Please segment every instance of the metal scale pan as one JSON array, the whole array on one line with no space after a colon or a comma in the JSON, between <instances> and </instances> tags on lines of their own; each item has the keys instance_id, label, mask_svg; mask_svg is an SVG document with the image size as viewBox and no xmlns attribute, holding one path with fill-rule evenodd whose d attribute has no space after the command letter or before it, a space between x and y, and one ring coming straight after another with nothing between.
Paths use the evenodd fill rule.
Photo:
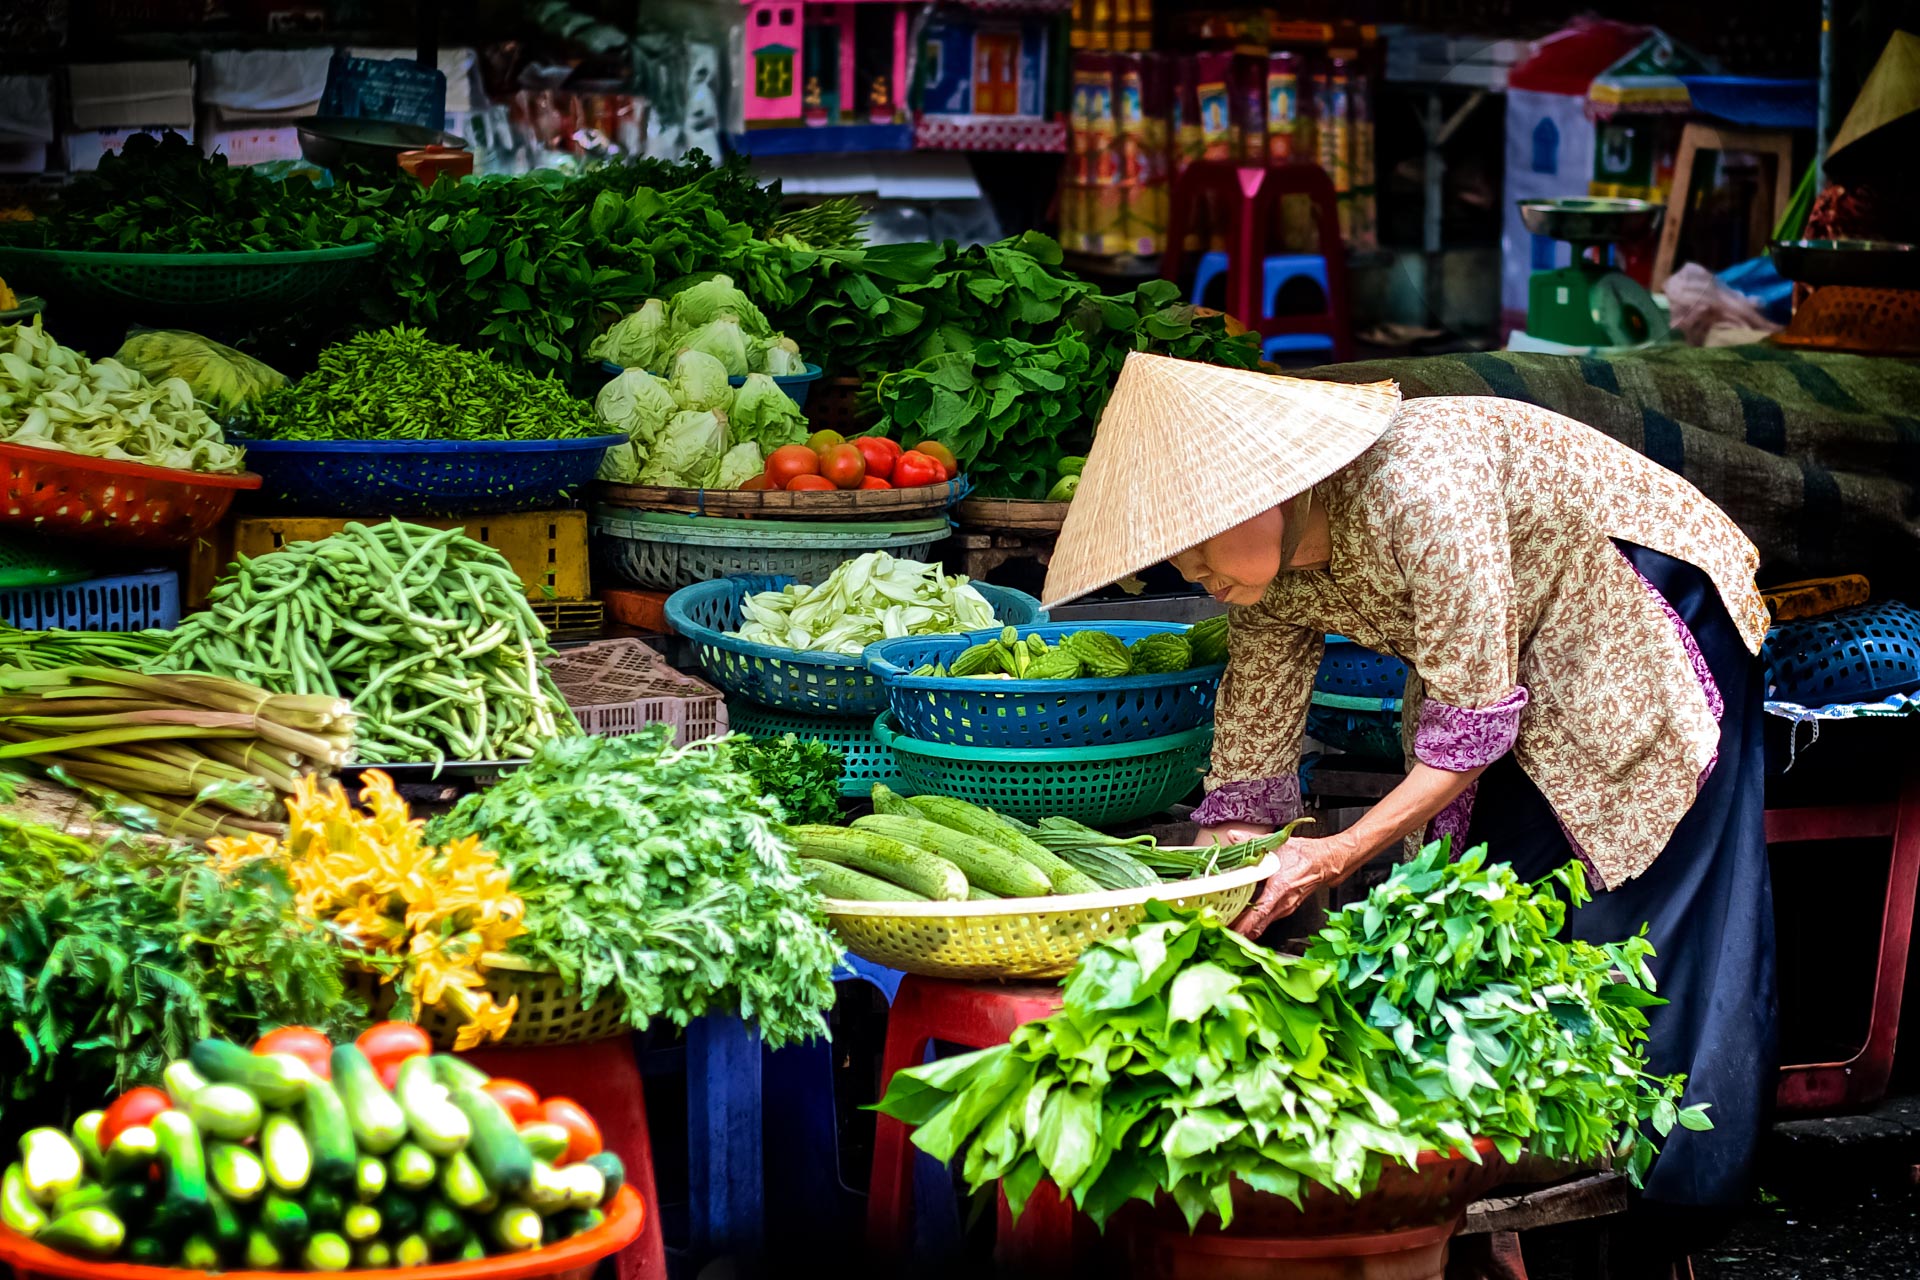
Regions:
<instances>
[{"instance_id":1,"label":"metal scale pan","mask_svg":"<svg viewBox=\"0 0 1920 1280\"><path fill-rule=\"evenodd\" d=\"M1569 198L1519 202L1519 210L1523 224L1529 233L1584 246L1638 241L1652 234L1659 228L1665 212L1665 205L1640 200L1600 198Z\"/></svg>"}]
</instances>

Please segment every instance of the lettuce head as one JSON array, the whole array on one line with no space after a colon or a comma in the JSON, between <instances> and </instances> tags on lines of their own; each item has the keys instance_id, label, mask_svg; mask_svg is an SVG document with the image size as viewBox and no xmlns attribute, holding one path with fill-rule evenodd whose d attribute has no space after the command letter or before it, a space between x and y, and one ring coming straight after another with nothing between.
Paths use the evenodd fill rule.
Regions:
<instances>
[{"instance_id":1,"label":"lettuce head","mask_svg":"<svg viewBox=\"0 0 1920 1280\"><path fill-rule=\"evenodd\" d=\"M666 304L658 299L648 299L639 309L618 321L590 344L587 355L591 359L607 360L629 369L662 370L671 354L671 331Z\"/></svg>"},{"instance_id":2,"label":"lettuce head","mask_svg":"<svg viewBox=\"0 0 1920 1280\"><path fill-rule=\"evenodd\" d=\"M729 425L735 440L755 442L767 454L784 445L804 443L808 437L808 421L792 398L776 384L768 373L748 374L743 385L735 391L733 408L729 416Z\"/></svg>"},{"instance_id":3,"label":"lettuce head","mask_svg":"<svg viewBox=\"0 0 1920 1280\"><path fill-rule=\"evenodd\" d=\"M625 432L629 439L644 452L665 426L668 419L680 410L666 382L640 368L628 368L602 388L595 401L595 414L612 429Z\"/></svg>"},{"instance_id":4,"label":"lettuce head","mask_svg":"<svg viewBox=\"0 0 1920 1280\"><path fill-rule=\"evenodd\" d=\"M684 332L695 330L722 316L732 316L750 336L769 337L772 331L763 313L743 292L736 288L732 279L724 275L716 275L708 280L689 286L673 296L671 309L674 327Z\"/></svg>"},{"instance_id":5,"label":"lettuce head","mask_svg":"<svg viewBox=\"0 0 1920 1280\"><path fill-rule=\"evenodd\" d=\"M728 376L743 376L748 372L747 337L739 321L731 315L723 315L687 333L682 341L681 350L699 352L712 356L722 364Z\"/></svg>"},{"instance_id":6,"label":"lettuce head","mask_svg":"<svg viewBox=\"0 0 1920 1280\"><path fill-rule=\"evenodd\" d=\"M737 489L756 476L763 474L765 465L764 458L760 446L748 440L735 445L722 457L713 487L717 489Z\"/></svg>"},{"instance_id":7,"label":"lettuce head","mask_svg":"<svg viewBox=\"0 0 1920 1280\"><path fill-rule=\"evenodd\" d=\"M687 488L714 487L721 460L728 447L726 419L712 410L686 410L675 414L668 422L649 452L638 478L642 484Z\"/></svg>"},{"instance_id":8,"label":"lettuce head","mask_svg":"<svg viewBox=\"0 0 1920 1280\"><path fill-rule=\"evenodd\" d=\"M730 411L733 397L726 367L719 359L700 351L683 351L675 358L667 388L680 410L705 410Z\"/></svg>"}]
</instances>

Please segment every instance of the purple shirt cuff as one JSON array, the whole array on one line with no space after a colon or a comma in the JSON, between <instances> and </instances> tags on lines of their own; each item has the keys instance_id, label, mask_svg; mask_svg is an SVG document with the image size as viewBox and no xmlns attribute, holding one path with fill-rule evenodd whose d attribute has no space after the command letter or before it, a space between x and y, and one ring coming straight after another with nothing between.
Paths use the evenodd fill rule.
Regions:
<instances>
[{"instance_id":1,"label":"purple shirt cuff","mask_svg":"<svg viewBox=\"0 0 1920 1280\"><path fill-rule=\"evenodd\" d=\"M1463 708L1428 699L1422 704L1414 745L1415 758L1431 767L1452 772L1464 772L1491 764L1512 750L1518 731L1520 714L1529 699L1524 687L1516 686L1512 692L1485 708Z\"/></svg>"},{"instance_id":2,"label":"purple shirt cuff","mask_svg":"<svg viewBox=\"0 0 1920 1280\"><path fill-rule=\"evenodd\" d=\"M1209 793L1193 813L1192 820L1202 826L1239 822L1282 825L1300 817L1304 811L1298 774L1277 777L1224 783Z\"/></svg>"}]
</instances>

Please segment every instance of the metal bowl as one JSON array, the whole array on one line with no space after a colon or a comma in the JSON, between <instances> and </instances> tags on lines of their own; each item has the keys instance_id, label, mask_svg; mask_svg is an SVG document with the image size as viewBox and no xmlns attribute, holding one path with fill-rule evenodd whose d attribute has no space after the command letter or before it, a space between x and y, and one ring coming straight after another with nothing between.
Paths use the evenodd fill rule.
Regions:
<instances>
[{"instance_id":1,"label":"metal bowl","mask_svg":"<svg viewBox=\"0 0 1920 1280\"><path fill-rule=\"evenodd\" d=\"M295 121L303 155L309 162L330 169L354 167L397 172L399 156L405 152L436 146L462 150L470 149L468 141L451 133L404 123L345 117L313 116Z\"/></svg>"},{"instance_id":2,"label":"metal bowl","mask_svg":"<svg viewBox=\"0 0 1920 1280\"><path fill-rule=\"evenodd\" d=\"M1828 285L1905 289L1920 288L1920 246L1898 242L1863 240L1802 240L1773 242L1770 250L1775 269L1788 280L1818 286Z\"/></svg>"},{"instance_id":3,"label":"metal bowl","mask_svg":"<svg viewBox=\"0 0 1920 1280\"><path fill-rule=\"evenodd\" d=\"M1664 205L1642 200L1599 198L1569 198L1518 202L1518 206L1524 226L1530 233L1582 245L1630 242L1644 239L1659 228L1665 211Z\"/></svg>"}]
</instances>

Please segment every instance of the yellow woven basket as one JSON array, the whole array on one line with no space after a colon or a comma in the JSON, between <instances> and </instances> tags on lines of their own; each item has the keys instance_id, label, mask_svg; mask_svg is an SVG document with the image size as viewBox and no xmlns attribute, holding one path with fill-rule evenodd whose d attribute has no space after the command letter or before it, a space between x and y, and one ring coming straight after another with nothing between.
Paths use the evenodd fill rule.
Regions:
<instances>
[{"instance_id":1,"label":"yellow woven basket","mask_svg":"<svg viewBox=\"0 0 1920 1280\"><path fill-rule=\"evenodd\" d=\"M1140 888L1038 898L958 902L887 902L826 899L826 913L848 950L872 962L922 976L959 979L1019 979L1063 977L1089 946L1124 932L1146 917L1146 903L1157 900L1188 909L1208 909L1228 921L1249 905L1260 882L1277 871L1278 859L1271 853L1255 865L1207 877Z\"/></svg>"},{"instance_id":2,"label":"yellow woven basket","mask_svg":"<svg viewBox=\"0 0 1920 1280\"><path fill-rule=\"evenodd\" d=\"M583 1007L578 990L566 984L559 973L535 968L530 962L509 954L498 954L481 961L488 991L499 1004L516 997L520 1004L503 1039L488 1044L506 1047L534 1047L586 1043L629 1032L623 999L614 994L606 993L590 1008ZM451 1009L431 1007L415 1010L415 1019L440 1048L451 1048L463 1020ZM375 1017L383 1016L395 1003L392 985L381 985L373 972L359 969L354 980Z\"/></svg>"}]
</instances>

